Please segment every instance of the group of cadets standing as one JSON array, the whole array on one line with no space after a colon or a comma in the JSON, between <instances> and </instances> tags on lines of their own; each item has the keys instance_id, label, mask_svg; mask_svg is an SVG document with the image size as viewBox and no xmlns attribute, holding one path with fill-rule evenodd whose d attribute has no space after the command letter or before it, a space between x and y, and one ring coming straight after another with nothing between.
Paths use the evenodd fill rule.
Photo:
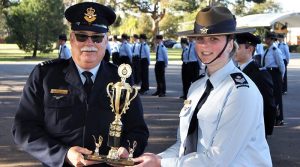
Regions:
<instances>
[{"instance_id":1,"label":"group of cadets standing","mask_svg":"<svg viewBox=\"0 0 300 167\"><path fill-rule=\"evenodd\" d=\"M122 63L130 64L132 68L133 74L133 78L132 82L137 85L141 83L141 87L139 91L140 94L146 94L146 93L149 89L149 76L150 54L150 49L148 44L147 43L147 37L144 33L139 35L135 34L133 36L133 43L131 44L129 43L130 37L126 34L122 34L121 37L121 41L120 43L116 35L114 36L110 43L109 42L112 58L112 62L117 65L124 64Z\"/></svg>"}]
</instances>

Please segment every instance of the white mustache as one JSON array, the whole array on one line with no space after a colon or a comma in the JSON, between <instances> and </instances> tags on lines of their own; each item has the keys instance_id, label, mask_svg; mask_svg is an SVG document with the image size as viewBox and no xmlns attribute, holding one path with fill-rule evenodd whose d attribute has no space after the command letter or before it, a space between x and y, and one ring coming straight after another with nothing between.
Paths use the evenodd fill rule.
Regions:
<instances>
[{"instance_id":1,"label":"white mustache","mask_svg":"<svg viewBox=\"0 0 300 167\"><path fill-rule=\"evenodd\" d=\"M86 47L81 48L81 52L96 52L99 50L95 47L90 47L84 46Z\"/></svg>"}]
</instances>

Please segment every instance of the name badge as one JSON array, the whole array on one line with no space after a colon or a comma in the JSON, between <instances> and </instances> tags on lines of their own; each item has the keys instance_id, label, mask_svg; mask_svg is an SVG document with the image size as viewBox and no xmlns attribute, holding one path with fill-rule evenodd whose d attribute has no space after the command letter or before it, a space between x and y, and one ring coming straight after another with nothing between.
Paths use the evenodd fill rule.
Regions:
<instances>
[{"instance_id":1,"label":"name badge","mask_svg":"<svg viewBox=\"0 0 300 167\"><path fill-rule=\"evenodd\" d=\"M50 92L52 94L56 94L67 95L68 94L68 90L60 89L51 89Z\"/></svg>"}]
</instances>

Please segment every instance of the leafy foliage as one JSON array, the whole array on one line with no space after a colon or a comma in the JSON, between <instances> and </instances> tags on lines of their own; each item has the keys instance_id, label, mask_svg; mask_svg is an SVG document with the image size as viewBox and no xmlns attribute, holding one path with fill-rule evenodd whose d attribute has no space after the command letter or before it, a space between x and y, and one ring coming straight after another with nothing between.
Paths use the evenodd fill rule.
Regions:
<instances>
[{"instance_id":1,"label":"leafy foliage","mask_svg":"<svg viewBox=\"0 0 300 167\"><path fill-rule=\"evenodd\" d=\"M45 0L22 0L19 5L8 8L7 13L7 24L9 28L11 37L17 44L19 48L27 52L33 51L33 57L35 57L38 50L44 53L49 52L53 50L52 43L57 40L57 36L65 31L66 27L63 23L63 16L64 8L61 0L53 0L49 1Z\"/></svg>"}]
</instances>

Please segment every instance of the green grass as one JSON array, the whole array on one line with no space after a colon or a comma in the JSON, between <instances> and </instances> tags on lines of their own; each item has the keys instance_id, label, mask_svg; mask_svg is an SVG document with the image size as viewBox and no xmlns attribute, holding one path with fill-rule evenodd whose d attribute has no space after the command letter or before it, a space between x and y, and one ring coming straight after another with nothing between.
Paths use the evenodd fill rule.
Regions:
<instances>
[{"instance_id":1,"label":"green grass","mask_svg":"<svg viewBox=\"0 0 300 167\"><path fill-rule=\"evenodd\" d=\"M45 54L43 53L39 53L38 51L37 58L33 59L29 58L32 56L32 53L27 53L19 49L17 45L15 44L0 44L0 61L40 61L57 58L58 52L58 50L57 49L50 53ZM181 58L181 49L168 49L168 53L169 61L180 60ZM153 52L152 51L150 57L153 62L155 59L155 53Z\"/></svg>"}]
</instances>

